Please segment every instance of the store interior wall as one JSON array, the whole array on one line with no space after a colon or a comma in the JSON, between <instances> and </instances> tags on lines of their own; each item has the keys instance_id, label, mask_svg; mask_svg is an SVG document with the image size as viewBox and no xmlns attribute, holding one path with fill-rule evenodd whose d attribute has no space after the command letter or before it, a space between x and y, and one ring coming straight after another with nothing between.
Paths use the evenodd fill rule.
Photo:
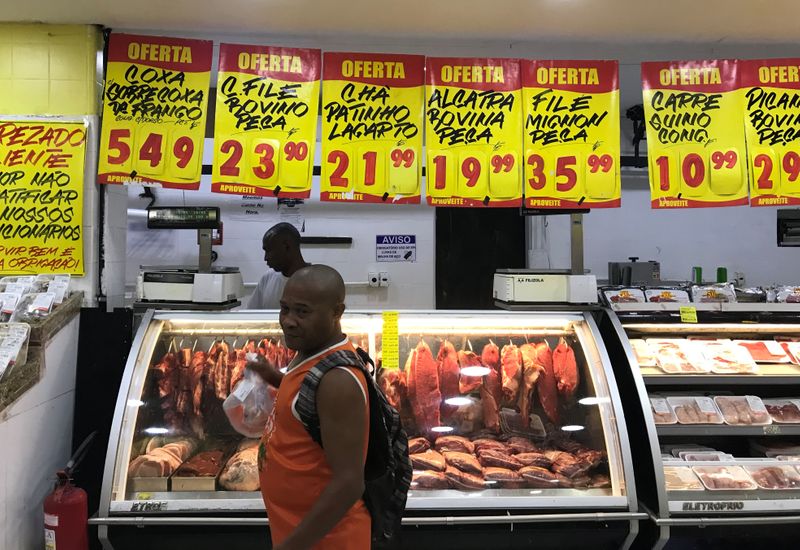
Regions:
<instances>
[{"instance_id":1,"label":"store interior wall","mask_svg":"<svg viewBox=\"0 0 800 550\"><path fill-rule=\"evenodd\" d=\"M646 170L623 169L622 209L595 210L586 216L584 236L585 267L602 279L607 275L607 262L632 256L661 262L662 276L669 279L687 279L691 266L702 265L707 275L717 266L727 266L729 274L744 272L747 284L760 285L785 281L800 270L800 256L791 249L779 249L775 242L775 209L750 207L662 211L650 209ZM392 285L387 289L351 285L348 289L350 307L435 307L435 211L425 205L394 207L324 203L312 198L303 207L307 235L353 236L353 247L312 247L303 251L309 261L329 263L342 270L347 282L363 283L369 270L389 271ZM322 37L200 34L180 32L150 32L139 29L123 29L128 32L212 39L215 43L213 79L220 42L316 47L326 51L360 51L410 53L443 56L487 56L528 58L615 59L620 60L622 155L633 155L631 122L623 117L627 108L641 102L640 62L644 61L676 59L800 57L799 44L677 44L673 43L627 44L563 42L516 42L453 40L402 40L359 37ZM160 204L208 204L222 206L226 243L218 249L220 265L240 265L246 282L254 283L265 268L261 255L260 240L264 230L280 219L274 200L262 200L264 214L241 221L234 212L241 212L243 199L209 193L207 177L200 192L157 191ZM143 188L131 187L127 197L128 219L127 258L110 260L125 267L125 281L130 294L140 264L193 263L196 252L195 236L190 232L144 232L143 209L148 201L138 198ZM570 251L568 218L548 215L542 224L528 223L529 243L538 242L545 246L534 254L529 245L528 256L536 267L568 268ZM413 264L375 264L374 235L394 233L417 235L417 262ZM206 164L210 162L210 142L205 147ZM534 228L544 225L544 234L533 235ZM318 180L311 196L318 196ZM642 143L641 154L646 156L646 143Z\"/></svg>"}]
</instances>

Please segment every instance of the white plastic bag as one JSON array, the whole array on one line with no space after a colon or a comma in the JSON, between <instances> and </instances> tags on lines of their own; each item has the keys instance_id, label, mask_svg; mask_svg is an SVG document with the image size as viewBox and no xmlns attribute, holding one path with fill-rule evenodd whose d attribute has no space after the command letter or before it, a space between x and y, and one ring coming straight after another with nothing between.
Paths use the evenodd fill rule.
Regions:
<instances>
[{"instance_id":1,"label":"white plastic bag","mask_svg":"<svg viewBox=\"0 0 800 550\"><path fill-rule=\"evenodd\" d=\"M260 438L273 408L276 391L270 386L257 374L249 368L245 370L244 377L236 386L223 403L223 408L232 427L239 433L249 438Z\"/></svg>"}]
</instances>

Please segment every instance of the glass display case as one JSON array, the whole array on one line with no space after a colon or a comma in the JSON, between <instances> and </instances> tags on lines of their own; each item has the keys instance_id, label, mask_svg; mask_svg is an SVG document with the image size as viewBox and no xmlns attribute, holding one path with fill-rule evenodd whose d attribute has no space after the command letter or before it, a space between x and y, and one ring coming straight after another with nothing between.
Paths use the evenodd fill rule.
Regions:
<instances>
[{"instance_id":1,"label":"glass display case","mask_svg":"<svg viewBox=\"0 0 800 550\"><path fill-rule=\"evenodd\" d=\"M376 361L376 380L388 399L399 410L409 436L414 475L406 515L430 515L444 509L467 513L480 509L482 516L560 511L601 521L600 510L616 514L615 519L634 520L637 505L628 440L620 401L606 353L593 320L589 313L427 312L400 312L394 317L375 312L346 312L341 325L353 344L367 350ZM286 367L294 354L284 346L276 312L241 311L228 313L148 312L135 339L119 396L108 452L98 523L134 515L144 525L152 518L212 513L218 519L265 512L258 485L256 439L247 439L232 430L221 404L243 376L247 352L260 353L280 367Z\"/></svg>"}]
</instances>

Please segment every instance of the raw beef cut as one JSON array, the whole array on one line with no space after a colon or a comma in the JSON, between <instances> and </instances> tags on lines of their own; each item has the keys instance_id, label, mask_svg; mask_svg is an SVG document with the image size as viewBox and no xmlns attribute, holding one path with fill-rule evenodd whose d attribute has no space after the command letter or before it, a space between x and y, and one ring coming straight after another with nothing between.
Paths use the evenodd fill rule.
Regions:
<instances>
[{"instance_id":1,"label":"raw beef cut","mask_svg":"<svg viewBox=\"0 0 800 550\"><path fill-rule=\"evenodd\" d=\"M192 402L192 390L190 387L190 371L192 359L192 353L190 348L185 348L180 350L179 375L179 381L176 407L177 413L186 420L191 412Z\"/></svg>"},{"instance_id":2,"label":"raw beef cut","mask_svg":"<svg viewBox=\"0 0 800 550\"><path fill-rule=\"evenodd\" d=\"M474 443L463 437L459 436L440 436L435 443L436 450L442 452L446 451L467 453L472 455L476 449Z\"/></svg>"},{"instance_id":3,"label":"raw beef cut","mask_svg":"<svg viewBox=\"0 0 800 550\"><path fill-rule=\"evenodd\" d=\"M410 439L408 443L409 449L409 454L413 454L420 453L426 451L430 449L430 444L428 440L421 437L414 438Z\"/></svg>"},{"instance_id":4,"label":"raw beef cut","mask_svg":"<svg viewBox=\"0 0 800 550\"><path fill-rule=\"evenodd\" d=\"M483 375L475 376L471 376L461 372L459 384L459 390L461 394L467 394L477 390L481 387L483 379ZM462 351L458 352L457 356L459 365L462 370L471 367L480 367L484 366L477 355L471 351Z\"/></svg>"},{"instance_id":5,"label":"raw beef cut","mask_svg":"<svg viewBox=\"0 0 800 550\"><path fill-rule=\"evenodd\" d=\"M521 453L514 455L514 459L524 466L535 466L540 468L549 469L552 467L552 461L543 454L536 452L529 452L525 453Z\"/></svg>"},{"instance_id":6,"label":"raw beef cut","mask_svg":"<svg viewBox=\"0 0 800 550\"><path fill-rule=\"evenodd\" d=\"M512 343L503 347L501 355L502 371L502 382L503 402L512 406L516 406L522 374L523 361L517 346Z\"/></svg>"},{"instance_id":7,"label":"raw beef cut","mask_svg":"<svg viewBox=\"0 0 800 550\"><path fill-rule=\"evenodd\" d=\"M567 343L565 339L561 338L558 345L553 352L553 366L554 372L557 382L558 391L562 398L569 401L573 398L579 382L579 376L577 364L574 351Z\"/></svg>"},{"instance_id":8,"label":"raw beef cut","mask_svg":"<svg viewBox=\"0 0 800 550\"><path fill-rule=\"evenodd\" d=\"M504 443L491 439L481 438L477 438L472 441L475 447L476 452L480 452L482 450L493 450L505 453L510 455L510 452Z\"/></svg>"},{"instance_id":9,"label":"raw beef cut","mask_svg":"<svg viewBox=\"0 0 800 550\"><path fill-rule=\"evenodd\" d=\"M437 357L439 381L439 386L442 398L441 411L441 415L444 420L449 419L452 414L456 410L456 406L448 405L443 401L449 398L455 397L459 395L459 370L458 355L453 345L449 341L444 340L441 345Z\"/></svg>"},{"instance_id":10,"label":"raw beef cut","mask_svg":"<svg viewBox=\"0 0 800 550\"><path fill-rule=\"evenodd\" d=\"M504 468L512 470L518 470L524 465L516 459L513 455L494 450L485 449L478 452L478 458L482 467L495 467Z\"/></svg>"},{"instance_id":11,"label":"raw beef cut","mask_svg":"<svg viewBox=\"0 0 800 550\"><path fill-rule=\"evenodd\" d=\"M409 396L418 431L423 434L431 433L433 428L441 425L440 416L441 393L440 393L437 362L433 358L430 348L424 341L420 342L410 353L405 366L407 376Z\"/></svg>"},{"instance_id":12,"label":"raw beef cut","mask_svg":"<svg viewBox=\"0 0 800 550\"><path fill-rule=\"evenodd\" d=\"M544 369L540 377L536 386L538 395L542 408L550 421L557 425L560 423L557 382L553 366L552 355L551 351L547 343L544 342L536 345L538 362Z\"/></svg>"},{"instance_id":13,"label":"raw beef cut","mask_svg":"<svg viewBox=\"0 0 800 550\"><path fill-rule=\"evenodd\" d=\"M477 475L482 475L482 468L477 458L470 454L458 452L444 452L443 455L448 466L454 467L464 472L471 473Z\"/></svg>"},{"instance_id":14,"label":"raw beef cut","mask_svg":"<svg viewBox=\"0 0 800 550\"><path fill-rule=\"evenodd\" d=\"M518 454L516 453L538 452L539 450L535 444L529 440L522 437L514 436L509 438L506 442L506 444L513 454Z\"/></svg>"},{"instance_id":15,"label":"raw beef cut","mask_svg":"<svg viewBox=\"0 0 800 550\"><path fill-rule=\"evenodd\" d=\"M531 344L525 344L519 348L523 361L522 389L519 394L518 404L523 428L528 428L530 424L531 395L536 383L544 369L544 367L538 363L538 356L536 347Z\"/></svg>"},{"instance_id":16,"label":"raw beef cut","mask_svg":"<svg viewBox=\"0 0 800 550\"><path fill-rule=\"evenodd\" d=\"M378 379L379 386L387 400L396 410L401 411L402 403L407 397L406 372L396 368L379 370Z\"/></svg>"},{"instance_id":17,"label":"raw beef cut","mask_svg":"<svg viewBox=\"0 0 800 550\"><path fill-rule=\"evenodd\" d=\"M483 477L462 471L457 468L450 466L445 470L445 475L452 488L462 490L480 490L485 488L485 485Z\"/></svg>"},{"instance_id":18,"label":"raw beef cut","mask_svg":"<svg viewBox=\"0 0 800 550\"><path fill-rule=\"evenodd\" d=\"M484 378L484 382L480 389L481 402L483 407L484 425L488 430L496 433L500 433L500 405L502 398L502 387L500 375L493 369Z\"/></svg>"},{"instance_id":19,"label":"raw beef cut","mask_svg":"<svg viewBox=\"0 0 800 550\"><path fill-rule=\"evenodd\" d=\"M260 486L258 467L258 451L259 441L248 439L241 442L236 453L228 461L219 479L220 485L227 490L236 491L255 491L259 490Z\"/></svg>"},{"instance_id":20,"label":"raw beef cut","mask_svg":"<svg viewBox=\"0 0 800 550\"><path fill-rule=\"evenodd\" d=\"M559 481L556 475L548 470L540 467L532 466L521 468L518 472L526 481L529 487L547 489L559 487Z\"/></svg>"},{"instance_id":21,"label":"raw beef cut","mask_svg":"<svg viewBox=\"0 0 800 550\"><path fill-rule=\"evenodd\" d=\"M449 486L447 478L443 472L440 472L427 470L425 471L414 471L412 478L412 488L427 489L447 489Z\"/></svg>"},{"instance_id":22,"label":"raw beef cut","mask_svg":"<svg viewBox=\"0 0 800 550\"><path fill-rule=\"evenodd\" d=\"M519 474L512 470L500 467L487 467L484 471L484 476L486 483L489 487L496 486L507 489L518 489L526 486L525 479Z\"/></svg>"},{"instance_id":23,"label":"raw beef cut","mask_svg":"<svg viewBox=\"0 0 800 550\"><path fill-rule=\"evenodd\" d=\"M495 371L498 375L501 373L500 366L500 352L498 346L490 341L490 343L484 346L481 355L481 360L484 365Z\"/></svg>"},{"instance_id":24,"label":"raw beef cut","mask_svg":"<svg viewBox=\"0 0 800 550\"><path fill-rule=\"evenodd\" d=\"M439 453L435 451L426 451L424 452L410 455L411 464L414 469L425 470L444 471L446 466L445 458Z\"/></svg>"}]
</instances>

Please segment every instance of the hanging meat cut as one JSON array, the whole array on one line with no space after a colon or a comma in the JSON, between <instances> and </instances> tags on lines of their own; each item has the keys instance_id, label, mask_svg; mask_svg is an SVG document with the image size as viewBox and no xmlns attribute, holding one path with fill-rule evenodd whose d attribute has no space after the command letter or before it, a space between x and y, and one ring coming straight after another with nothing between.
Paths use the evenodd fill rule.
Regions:
<instances>
[{"instance_id":1,"label":"hanging meat cut","mask_svg":"<svg viewBox=\"0 0 800 550\"><path fill-rule=\"evenodd\" d=\"M564 399L569 400L573 398L579 382L579 376L577 364L574 351L564 338L561 338L558 345L553 352L553 367L557 383L558 392Z\"/></svg>"},{"instance_id":2,"label":"hanging meat cut","mask_svg":"<svg viewBox=\"0 0 800 550\"><path fill-rule=\"evenodd\" d=\"M500 372L500 351L498 347L494 342L490 341L490 343L484 346L481 355L481 360L484 365L494 370L499 376Z\"/></svg>"},{"instance_id":3,"label":"hanging meat cut","mask_svg":"<svg viewBox=\"0 0 800 550\"><path fill-rule=\"evenodd\" d=\"M380 388L387 400L396 410L400 411L402 406L402 402L406 399L407 395L406 372L396 368L387 369L379 368L378 373L378 384Z\"/></svg>"},{"instance_id":4,"label":"hanging meat cut","mask_svg":"<svg viewBox=\"0 0 800 550\"><path fill-rule=\"evenodd\" d=\"M458 359L458 364L460 365L461 373L459 384L459 390L461 394L467 394L477 390L481 387L483 379L483 375L474 376L466 374L464 370L473 367L480 367L484 366L478 356L471 351L466 351L462 350L457 353Z\"/></svg>"},{"instance_id":5,"label":"hanging meat cut","mask_svg":"<svg viewBox=\"0 0 800 550\"><path fill-rule=\"evenodd\" d=\"M557 425L560 423L557 381L555 375L553 366L552 353L547 342L543 342L536 345L537 357L537 363L543 367L543 371L539 378L536 388L542 408L550 421Z\"/></svg>"},{"instance_id":6,"label":"hanging meat cut","mask_svg":"<svg viewBox=\"0 0 800 550\"><path fill-rule=\"evenodd\" d=\"M496 433L500 433L500 404L502 400L502 388L501 375L493 368L484 378L483 384L480 388L480 393L484 415L484 424L487 429Z\"/></svg>"},{"instance_id":7,"label":"hanging meat cut","mask_svg":"<svg viewBox=\"0 0 800 550\"><path fill-rule=\"evenodd\" d=\"M529 344L525 344L520 347L520 352L523 362L522 387L518 398L519 409L523 427L528 428L530 424L530 414L532 393L537 381L544 370L544 367L538 363L538 355L536 346Z\"/></svg>"},{"instance_id":8,"label":"hanging meat cut","mask_svg":"<svg viewBox=\"0 0 800 550\"><path fill-rule=\"evenodd\" d=\"M438 367L429 347L424 341L420 341L418 345L410 353L405 366L407 377L409 399L419 432L425 434L431 433L433 428L441 425L440 414L441 395L439 386Z\"/></svg>"},{"instance_id":9,"label":"hanging meat cut","mask_svg":"<svg viewBox=\"0 0 800 550\"><path fill-rule=\"evenodd\" d=\"M503 402L513 406L517 404L518 393L521 380L523 362L518 347L512 343L504 346L501 353L502 375L502 382Z\"/></svg>"},{"instance_id":10,"label":"hanging meat cut","mask_svg":"<svg viewBox=\"0 0 800 550\"><path fill-rule=\"evenodd\" d=\"M441 411L441 417L446 421L455 411L457 407L451 405L447 405L444 401L449 398L455 397L459 395L459 370L458 355L453 345L449 341L444 340L441 345L437 357L437 367L439 378L439 385L442 398Z\"/></svg>"}]
</instances>

